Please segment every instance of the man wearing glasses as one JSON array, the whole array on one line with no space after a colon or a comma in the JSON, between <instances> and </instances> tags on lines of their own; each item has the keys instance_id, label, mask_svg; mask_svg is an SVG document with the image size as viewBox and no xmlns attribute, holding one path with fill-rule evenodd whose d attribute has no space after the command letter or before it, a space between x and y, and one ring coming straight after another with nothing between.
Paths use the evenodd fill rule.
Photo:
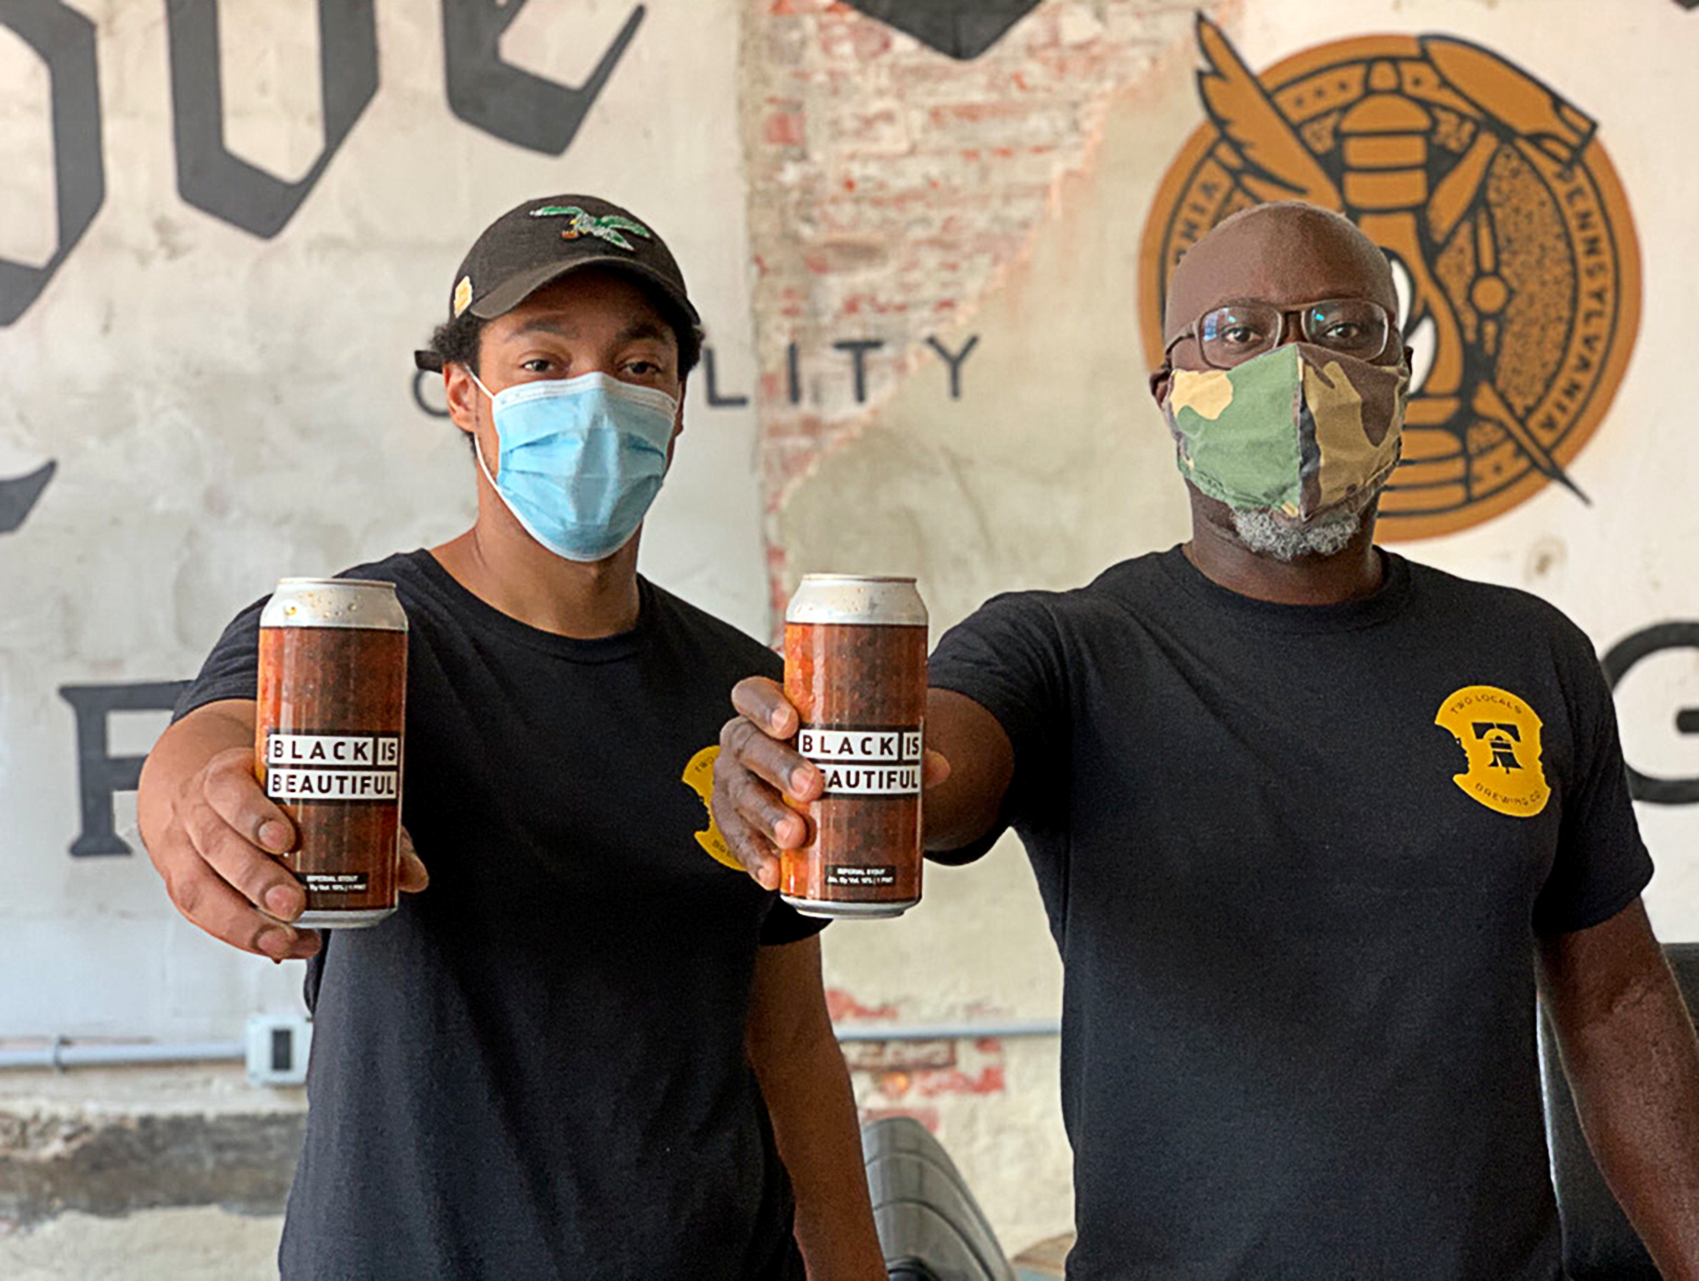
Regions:
<instances>
[{"instance_id":1,"label":"man wearing glasses","mask_svg":"<svg viewBox=\"0 0 1699 1281\"><path fill-rule=\"evenodd\" d=\"M1151 376L1192 501L1193 536L1181 546L1118 564L1078 591L1000 595L945 636L932 660L927 742L951 767L926 794L926 844L938 862L968 863L1012 825L1025 843L1064 963L1063 1111L1075 1152L1077 1243L1068 1263L1074 1280L1297 1278L1555 1279L1561 1270L1559 1230L1544 1141L1535 1034L1537 988L1553 1016L1587 1132L1608 1178L1666 1277L1699 1277L1699 1046L1638 898L1652 871L1630 804L1610 696L1586 636L1538 598L1432 571L1372 545L1377 498L1397 462L1409 372L1387 260L1349 221L1306 205L1263 205L1222 223L1180 262L1167 297L1164 365ZM789 747L797 715L770 681L740 683L717 770L715 808L723 832L758 882L774 883L776 848L800 845L804 827L778 795L818 796L821 776Z\"/></svg>"}]
</instances>

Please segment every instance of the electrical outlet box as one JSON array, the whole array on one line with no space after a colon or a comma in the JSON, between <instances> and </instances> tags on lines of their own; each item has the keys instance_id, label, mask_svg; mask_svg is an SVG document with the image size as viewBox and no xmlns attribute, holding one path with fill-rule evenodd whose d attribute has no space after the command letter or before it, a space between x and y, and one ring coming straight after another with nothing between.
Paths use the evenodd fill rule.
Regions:
<instances>
[{"instance_id":1,"label":"electrical outlet box","mask_svg":"<svg viewBox=\"0 0 1699 1281\"><path fill-rule=\"evenodd\" d=\"M305 1083L312 1032L311 1020L303 1015L259 1015L250 1016L247 1023L246 1050L247 1073L251 1084L268 1086L299 1085Z\"/></svg>"}]
</instances>

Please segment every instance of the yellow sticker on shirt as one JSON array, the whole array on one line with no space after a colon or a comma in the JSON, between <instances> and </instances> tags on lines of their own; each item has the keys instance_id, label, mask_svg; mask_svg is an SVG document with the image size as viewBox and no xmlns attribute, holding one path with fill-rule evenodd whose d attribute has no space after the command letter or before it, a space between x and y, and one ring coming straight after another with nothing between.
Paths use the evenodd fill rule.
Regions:
<instances>
[{"instance_id":1,"label":"yellow sticker on shirt","mask_svg":"<svg viewBox=\"0 0 1699 1281\"><path fill-rule=\"evenodd\" d=\"M693 756L683 772L682 781L698 794L708 814L709 824L707 828L694 834L697 842L716 861L735 870L742 871L742 865L733 857L712 813L710 802L713 782L713 767L720 750L718 744L701 749Z\"/></svg>"},{"instance_id":2,"label":"yellow sticker on shirt","mask_svg":"<svg viewBox=\"0 0 1699 1281\"><path fill-rule=\"evenodd\" d=\"M1540 814L1551 795L1542 767L1541 720L1523 699L1498 687L1473 685L1459 689L1444 700L1434 722L1452 733L1467 757L1467 771L1453 776L1455 784L1478 803L1499 813L1525 819Z\"/></svg>"}]
</instances>

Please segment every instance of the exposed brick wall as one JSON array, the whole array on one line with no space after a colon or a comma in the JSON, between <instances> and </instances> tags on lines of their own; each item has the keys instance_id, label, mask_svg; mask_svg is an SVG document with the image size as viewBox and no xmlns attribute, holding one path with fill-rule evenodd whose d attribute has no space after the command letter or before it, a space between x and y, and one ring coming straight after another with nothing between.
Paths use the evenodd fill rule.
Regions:
<instances>
[{"instance_id":1,"label":"exposed brick wall","mask_svg":"<svg viewBox=\"0 0 1699 1281\"><path fill-rule=\"evenodd\" d=\"M1165 54L1188 56L1195 5L1174 0L1047 0L975 61L958 62L834 0L769 0L746 10L743 38L743 123L749 184L758 357L759 462L769 513L780 509L796 480L898 382L923 364L944 365L929 336L960 352L976 303L1052 217L1065 175L1089 165L1105 106ZM783 548L770 549L776 608L789 589ZM833 346L845 341L882 344L865 350L859 398L853 351ZM1127 211L1135 226L1145 211Z\"/></svg>"}]
</instances>

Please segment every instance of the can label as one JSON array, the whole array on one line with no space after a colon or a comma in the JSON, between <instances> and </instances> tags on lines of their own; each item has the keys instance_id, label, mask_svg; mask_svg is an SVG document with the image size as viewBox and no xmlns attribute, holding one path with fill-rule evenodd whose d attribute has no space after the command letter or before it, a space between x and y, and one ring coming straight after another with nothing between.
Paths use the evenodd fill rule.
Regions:
<instances>
[{"instance_id":1,"label":"can label","mask_svg":"<svg viewBox=\"0 0 1699 1281\"><path fill-rule=\"evenodd\" d=\"M834 727L803 725L797 735L797 752L823 771L825 796L909 796L921 793L923 734L914 727Z\"/></svg>"},{"instance_id":2,"label":"can label","mask_svg":"<svg viewBox=\"0 0 1699 1281\"><path fill-rule=\"evenodd\" d=\"M311 894L366 894L369 889L369 876L364 873L321 873L303 872L297 874L297 878Z\"/></svg>"},{"instance_id":3,"label":"can label","mask_svg":"<svg viewBox=\"0 0 1699 1281\"><path fill-rule=\"evenodd\" d=\"M828 864L825 873L825 883L829 886L843 888L874 888L891 887L897 885L897 868L893 865L842 865Z\"/></svg>"},{"instance_id":4,"label":"can label","mask_svg":"<svg viewBox=\"0 0 1699 1281\"><path fill-rule=\"evenodd\" d=\"M781 856L779 893L816 914L833 916L835 904L850 916L884 904L902 910L920 898L923 729L926 695L926 626L908 624L787 622L785 633L785 691L801 722L794 746L823 773L823 794L807 802L790 800L809 820L808 843Z\"/></svg>"},{"instance_id":5,"label":"can label","mask_svg":"<svg viewBox=\"0 0 1699 1281\"><path fill-rule=\"evenodd\" d=\"M398 888L397 853L403 768L407 632L395 629L295 624L260 627L255 770L265 792L296 824L298 844L278 858L307 890L307 914L314 924L364 923L396 909Z\"/></svg>"},{"instance_id":6,"label":"can label","mask_svg":"<svg viewBox=\"0 0 1699 1281\"><path fill-rule=\"evenodd\" d=\"M275 732L268 734L266 748L266 795L278 800L349 801L396 801L399 797L400 736L392 735L307 734Z\"/></svg>"}]
</instances>

